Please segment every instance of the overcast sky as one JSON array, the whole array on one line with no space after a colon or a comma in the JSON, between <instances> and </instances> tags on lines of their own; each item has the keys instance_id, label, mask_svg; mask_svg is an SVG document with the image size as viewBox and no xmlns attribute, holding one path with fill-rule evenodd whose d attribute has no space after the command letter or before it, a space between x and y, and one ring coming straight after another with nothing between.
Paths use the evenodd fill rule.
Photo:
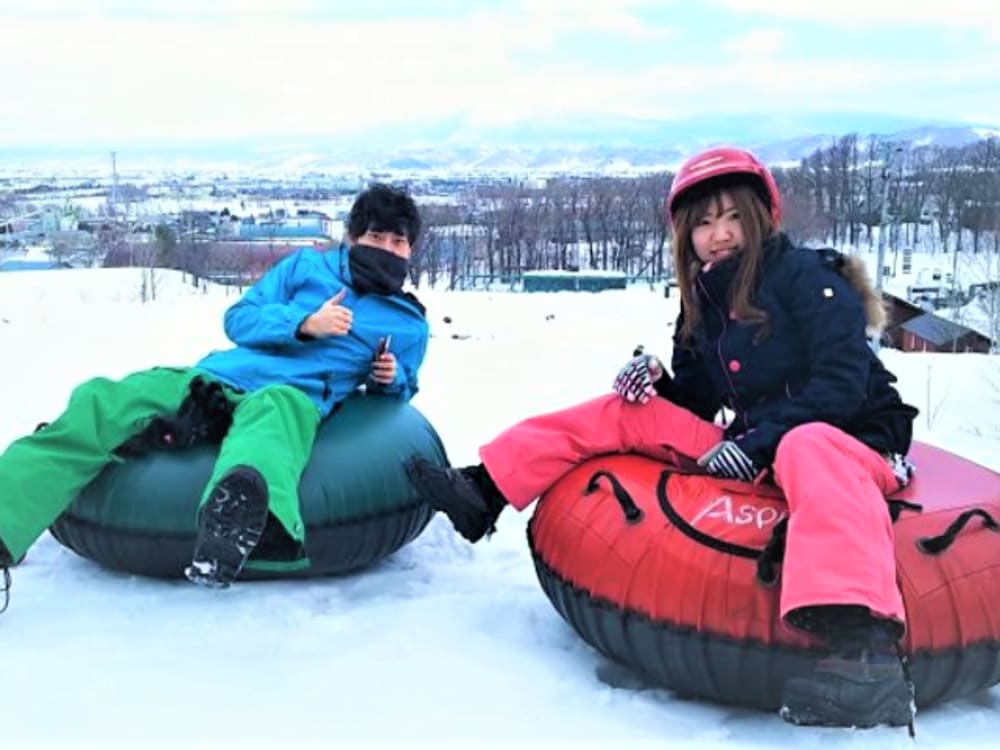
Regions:
<instances>
[{"instance_id":1,"label":"overcast sky","mask_svg":"<svg viewBox=\"0 0 1000 750\"><path fill-rule=\"evenodd\" d=\"M989 0L407 0L0 0L0 141L7 146L25 143L52 145L357 131L376 123L420 122L459 117L476 124L538 117L607 114L652 118L851 109L1000 125L1000 2Z\"/></svg>"}]
</instances>

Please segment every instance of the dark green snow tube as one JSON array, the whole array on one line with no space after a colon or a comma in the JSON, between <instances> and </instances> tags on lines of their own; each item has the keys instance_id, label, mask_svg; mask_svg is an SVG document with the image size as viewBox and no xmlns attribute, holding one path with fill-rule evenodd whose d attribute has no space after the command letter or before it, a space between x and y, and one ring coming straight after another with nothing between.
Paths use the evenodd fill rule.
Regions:
<instances>
[{"instance_id":1,"label":"dark green snow tube","mask_svg":"<svg viewBox=\"0 0 1000 750\"><path fill-rule=\"evenodd\" d=\"M425 418L411 405L385 397L361 396L347 400L319 429L312 455L299 484L301 511L306 527L307 566L294 569L283 563L271 569L253 567L253 556L240 578L302 577L340 573L362 568L384 558L420 535L434 511L422 502L408 481L402 464L412 453L420 453L447 466L447 457L439 437ZM197 502L211 474L218 447L201 447L178 453L165 452L109 465L74 501L49 529L64 546L108 568L154 577L181 577L195 546Z\"/></svg>"}]
</instances>

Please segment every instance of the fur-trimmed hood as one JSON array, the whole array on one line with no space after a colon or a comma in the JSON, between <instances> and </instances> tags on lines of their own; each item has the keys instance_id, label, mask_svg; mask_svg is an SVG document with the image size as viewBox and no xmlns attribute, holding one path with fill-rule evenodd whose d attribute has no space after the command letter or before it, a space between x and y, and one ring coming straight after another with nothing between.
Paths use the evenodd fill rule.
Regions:
<instances>
[{"instance_id":1,"label":"fur-trimmed hood","mask_svg":"<svg viewBox=\"0 0 1000 750\"><path fill-rule=\"evenodd\" d=\"M884 301L876 289L868 273L866 263L860 255L847 255L831 248L823 248L818 251L826 263L836 269L840 275L844 277L858 293L861 299L867 323L868 334L875 336L881 334L887 325L888 319L887 309Z\"/></svg>"}]
</instances>

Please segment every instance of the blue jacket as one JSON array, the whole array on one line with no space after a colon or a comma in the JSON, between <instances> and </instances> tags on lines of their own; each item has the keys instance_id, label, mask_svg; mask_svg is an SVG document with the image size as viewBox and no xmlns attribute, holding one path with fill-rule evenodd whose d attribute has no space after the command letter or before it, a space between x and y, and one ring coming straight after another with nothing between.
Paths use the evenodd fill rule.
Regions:
<instances>
[{"instance_id":1,"label":"blue jacket","mask_svg":"<svg viewBox=\"0 0 1000 750\"><path fill-rule=\"evenodd\" d=\"M349 247L323 252L304 249L281 260L226 312L224 322L226 334L236 345L233 349L212 351L195 366L234 387L249 392L269 385L286 384L299 388L313 400L324 417L364 382L371 391L409 399L418 391L417 374L426 353L429 331L422 307L411 295L357 294L352 288L348 261ZM303 340L295 335L302 321L346 286L348 292L340 304L353 310L353 324L347 335ZM368 380L378 341L391 335L390 350L397 359L397 374L393 383L383 386Z\"/></svg>"},{"instance_id":2,"label":"blue jacket","mask_svg":"<svg viewBox=\"0 0 1000 750\"><path fill-rule=\"evenodd\" d=\"M766 333L760 323L742 323L731 318L729 292L738 268L738 258L732 258L698 275L695 283L703 317L688 344L676 340L672 362L673 378L658 382L658 392L710 421L724 405L735 414L726 431L760 467L772 464L780 437L796 425L816 421L832 424L880 452L905 454L909 448L916 409L903 403L893 384L896 380L870 348L866 334L866 315L859 292L844 275L845 257L836 252L794 248L783 234L768 241L753 304L768 314Z\"/></svg>"}]
</instances>

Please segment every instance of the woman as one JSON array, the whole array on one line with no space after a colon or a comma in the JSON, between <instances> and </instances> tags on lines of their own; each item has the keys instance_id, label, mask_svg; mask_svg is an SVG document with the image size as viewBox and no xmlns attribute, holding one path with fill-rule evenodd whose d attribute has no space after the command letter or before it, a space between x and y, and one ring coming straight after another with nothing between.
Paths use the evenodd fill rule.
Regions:
<instances>
[{"instance_id":1,"label":"woman","mask_svg":"<svg viewBox=\"0 0 1000 750\"><path fill-rule=\"evenodd\" d=\"M781 715L792 723L843 726L906 725L912 723L912 690L896 651L905 626L903 603L896 581L892 525L884 498L907 481L911 470L906 461L916 409L901 402L891 375L869 347L865 329L881 326L885 315L860 263L837 253L796 248L780 231L780 196L771 173L749 151L719 147L696 155L679 168L665 205L674 231L673 254L681 297L670 376L655 357L641 353L626 364L615 381L615 393L518 423L481 448L482 465L444 470L418 457L409 464L410 477L432 504L447 514L461 535L473 542L493 531L496 518L508 503L521 511L575 465L599 453L636 452L668 462L675 467L748 482L768 477L784 490L790 512L779 609L784 622L828 641L831 653L810 677L790 680L785 687ZM724 406L732 417L723 428L713 421Z\"/></svg>"}]
</instances>

